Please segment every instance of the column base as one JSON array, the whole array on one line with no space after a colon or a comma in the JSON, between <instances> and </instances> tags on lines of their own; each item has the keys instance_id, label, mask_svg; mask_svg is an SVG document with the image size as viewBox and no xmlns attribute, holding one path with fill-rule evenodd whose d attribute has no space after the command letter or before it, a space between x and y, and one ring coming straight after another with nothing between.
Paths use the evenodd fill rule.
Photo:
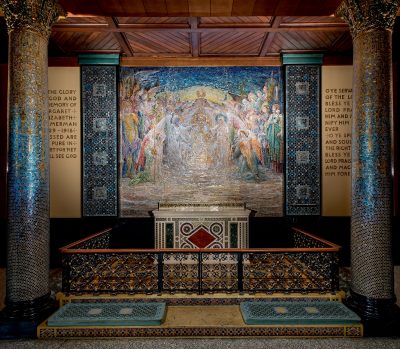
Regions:
<instances>
[{"instance_id":1,"label":"column base","mask_svg":"<svg viewBox=\"0 0 400 349\"><path fill-rule=\"evenodd\" d=\"M351 290L350 291L350 296L344 303L361 317L364 327L364 336L397 336L400 331L400 309L396 304L396 299L395 297L388 299L378 299L365 297Z\"/></svg>"},{"instance_id":2,"label":"column base","mask_svg":"<svg viewBox=\"0 0 400 349\"><path fill-rule=\"evenodd\" d=\"M34 338L37 338L36 329L39 324L56 310L56 303L54 299L50 297L50 293L30 301L12 302L6 299L6 306L0 314L0 339Z\"/></svg>"}]
</instances>

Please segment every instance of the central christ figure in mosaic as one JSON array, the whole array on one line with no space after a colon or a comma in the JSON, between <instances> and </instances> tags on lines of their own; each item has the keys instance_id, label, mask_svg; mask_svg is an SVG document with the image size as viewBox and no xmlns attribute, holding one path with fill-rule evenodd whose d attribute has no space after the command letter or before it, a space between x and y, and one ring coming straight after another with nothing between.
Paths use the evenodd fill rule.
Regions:
<instances>
[{"instance_id":1,"label":"central christ figure in mosaic","mask_svg":"<svg viewBox=\"0 0 400 349\"><path fill-rule=\"evenodd\" d=\"M203 202L243 201L260 216L282 216L282 205L283 117L281 113L282 97L281 75L279 68L265 67L235 68L122 68L120 84L120 192L122 216L145 216L157 207L158 201Z\"/></svg>"}]
</instances>

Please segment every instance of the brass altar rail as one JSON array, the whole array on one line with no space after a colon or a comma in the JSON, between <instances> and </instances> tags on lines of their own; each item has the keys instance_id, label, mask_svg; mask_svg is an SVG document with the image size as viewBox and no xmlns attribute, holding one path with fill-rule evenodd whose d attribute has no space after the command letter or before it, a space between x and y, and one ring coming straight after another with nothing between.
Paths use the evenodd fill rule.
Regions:
<instances>
[{"instance_id":1,"label":"brass altar rail","mask_svg":"<svg viewBox=\"0 0 400 349\"><path fill-rule=\"evenodd\" d=\"M63 267L63 293L147 293L178 292L182 293L227 292L288 292L334 292L338 290L338 256L339 246L296 228L292 228L295 248L240 249L109 249L109 243L112 229L107 229L61 248Z\"/></svg>"}]
</instances>

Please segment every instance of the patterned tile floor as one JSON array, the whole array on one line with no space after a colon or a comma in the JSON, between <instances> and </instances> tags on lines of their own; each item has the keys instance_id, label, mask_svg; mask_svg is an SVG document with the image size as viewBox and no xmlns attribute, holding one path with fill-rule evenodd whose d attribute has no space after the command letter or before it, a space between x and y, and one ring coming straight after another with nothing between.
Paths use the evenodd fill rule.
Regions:
<instances>
[{"instance_id":1,"label":"patterned tile floor","mask_svg":"<svg viewBox=\"0 0 400 349\"><path fill-rule=\"evenodd\" d=\"M364 349L400 349L400 338L371 338L349 339L270 339L266 338L260 339L183 339L171 338L169 339L88 339L81 340L77 339L59 340L28 340L0 341L0 349L74 349L80 348L85 349L155 349L159 348L168 349L277 349Z\"/></svg>"}]
</instances>

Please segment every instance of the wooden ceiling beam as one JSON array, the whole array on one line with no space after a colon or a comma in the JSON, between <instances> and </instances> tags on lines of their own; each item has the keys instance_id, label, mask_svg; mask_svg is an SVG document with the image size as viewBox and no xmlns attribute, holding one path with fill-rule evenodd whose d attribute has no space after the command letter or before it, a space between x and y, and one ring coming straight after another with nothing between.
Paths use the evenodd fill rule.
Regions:
<instances>
[{"instance_id":1,"label":"wooden ceiling beam","mask_svg":"<svg viewBox=\"0 0 400 349\"><path fill-rule=\"evenodd\" d=\"M82 49L80 50L75 50L74 52L79 54L80 53L87 53L100 54L104 53L109 54L119 54L120 52L119 50L107 49Z\"/></svg>"},{"instance_id":2,"label":"wooden ceiling beam","mask_svg":"<svg viewBox=\"0 0 400 349\"><path fill-rule=\"evenodd\" d=\"M217 56L209 57L152 57L151 62L151 66L225 66L281 66L281 59L279 55L271 57L215 57ZM120 62L121 66L149 66L149 56L146 57L122 57Z\"/></svg>"},{"instance_id":3,"label":"wooden ceiling beam","mask_svg":"<svg viewBox=\"0 0 400 349\"><path fill-rule=\"evenodd\" d=\"M211 16L231 16L232 14L233 0L213 0L211 1L210 2L210 12Z\"/></svg>"},{"instance_id":4,"label":"wooden ceiling beam","mask_svg":"<svg viewBox=\"0 0 400 349\"><path fill-rule=\"evenodd\" d=\"M270 33L266 33L264 40L261 46L259 56L264 56L267 54L272 43L276 34L276 32L268 32ZM282 21L282 17L274 17L272 20L271 24L271 28L279 28L280 24Z\"/></svg>"},{"instance_id":5,"label":"wooden ceiling beam","mask_svg":"<svg viewBox=\"0 0 400 349\"><path fill-rule=\"evenodd\" d=\"M189 5L187 0L165 0L166 4L167 12L168 16L172 16L173 17L177 16L181 16L185 17L188 16L189 12Z\"/></svg>"},{"instance_id":6,"label":"wooden ceiling beam","mask_svg":"<svg viewBox=\"0 0 400 349\"><path fill-rule=\"evenodd\" d=\"M163 32L199 33L219 32L223 33L239 31L248 32L265 32L263 33L278 32L308 31L313 32L317 31L334 32L345 32L349 30L348 26L339 25L329 26L330 27L317 25L299 26L294 25L276 28L255 26L251 27L246 26L226 27L199 27L196 29L187 28L175 25L174 26L158 25L151 26L143 25L128 24L114 28L110 28L109 26L101 25L93 25L89 24L85 25L79 24L67 25L65 24L53 25L52 30L58 32L92 32L96 31L101 32Z\"/></svg>"},{"instance_id":7,"label":"wooden ceiling beam","mask_svg":"<svg viewBox=\"0 0 400 349\"><path fill-rule=\"evenodd\" d=\"M347 26L349 25L344 22L295 22L291 22L287 23L281 23L280 26L282 29L286 27L292 28L295 27L300 29L303 27L317 26L316 27L322 26L326 28L335 27L349 27Z\"/></svg>"},{"instance_id":8,"label":"wooden ceiling beam","mask_svg":"<svg viewBox=\"0 0 400 349\"><path fill-rule=\"evenodd\" d=\"M255 5L256 0L248 0L244 2L244 1L239 0L235 0L233 1L232 10L232 16L251 16L253 13L254 3Z\"/></svg>"},{"instance_id":9,"label":"wooden ceiling beam","mask_svg":"<svg viewBox=\"0 0 400 349\"><path fill-rule=\"evenodd\" d=\"M249 22L249 23L242 22L240 23L207 23L199 24L199 28L203 29L210 28L248 28L246 27L255 28L264 28L266 27L266 23L253 23ZM267 28L269 26L270 26L268 22Z\"/></svg>"},{"instance_id":10,"label":"wooden ceiling beam","mask_svg":"<svg viewBox=\"0 0 400 349\"><path fill-rule=\"evenodd\" d=\"M211 1L197 0L188 0L189 10L189 16L211 16Z\"/></svg>"},{"instance_id":11,"label":"wooden ceiling beam","mask_svg":"<svg viewBox=\"0 0 400 349\"><path fill-rule=\"evenodd\" d=\"M147 57L147 65L149 65L149 63L148 59L150 58L152 59L156 57L157 58L172 58L174 57L178 59L181 58L192 58L192 54L190 53L177 53L175 52L171 53L167 52L163 52L151 53L151 54L143 52L135 52L135 56L133 57L126 57L127 59L134 58L143 58Z\"/></svg>"},{"instance_id":12,"label":"wooden ceiling beam","mask_svg":"<svg viewBox=\"0 0 400 349\"><path fill-rule=\"evenodd\" d=\"M145 9L148 16L162 16L167 13L167 9L166 4L164 0L142 0Z\"/></svg>"},{"instance_id":13,"label":"wooden ceiling beam","mask_svg":"<svg viewBox=\"0 0 400 349\"><path fill-rule=\"evenodd\" d=\"M189 22L190 20L191 32L190 34L191 38L191 46L192 56L194 57L198 57L200 52L200 47L199 43L200 39L200 35L196 30L198 29L198 25L199 21L198 17L190 17Z\"/></svg>"},{"instance_id":14,"label":"wooden ceiling beam","mask_svg":"<svg viewBox=\"0 0 400 349\"><path fill-rule=\"evenodd\" d=\"M113 34L115 38L118 42L123 52L126 56L133 56L133 51L124 33L122 32L113 32ZM114 29L118 29L118 26L115 18L113 17L105 17L109 28Z\"/></svg>"},{"instance_id":15,"label":"wooden ceiling beam","mask_svg":"<svg viewBox=\"0 0 400 349\"><path fill-rule=\"evenodd\" d=\"M125 16L134 17L150 15L155 16L167 16L171 13L185 16L208 16L223 13L231 13L228 15L243 16L249 15L258 16L325 16L333 14L340 4L341 0L325 0L321 1L315 0L95 0L58 0L66 11L78 14L109 16Z\"/></svg>"}]
</instances>

